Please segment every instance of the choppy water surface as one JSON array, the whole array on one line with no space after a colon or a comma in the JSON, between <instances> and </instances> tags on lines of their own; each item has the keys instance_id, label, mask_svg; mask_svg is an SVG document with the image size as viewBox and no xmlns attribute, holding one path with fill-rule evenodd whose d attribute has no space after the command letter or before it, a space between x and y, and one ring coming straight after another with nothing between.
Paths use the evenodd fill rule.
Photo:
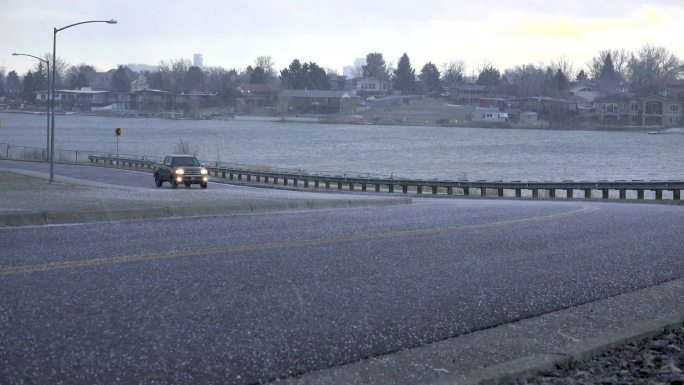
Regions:
<instances>
[{"instance_id":1,"label":"choppy water surface","mask_svg":"<svg viewBox=\"0 0 684 385\"><path fill-rule=\"evenodd\" d=\"M227 121L180 121L157 119L104 118L85 116L56 116L55 148L114 152L116 148L115 128L120 127L124 131L119 141L119 153L162 156L173 151L179 140L185 140L199 148L199 157L205 161L219 161L277 167L300 168L310 171L363 172L427 179L548 180L684 179L684 134L648 135L644 132L607 132L423 127L335 125L231 120ZM46 147L46 115L28 115L0 113L0 142L27 146Z\"/></svg>"}]
</instances>

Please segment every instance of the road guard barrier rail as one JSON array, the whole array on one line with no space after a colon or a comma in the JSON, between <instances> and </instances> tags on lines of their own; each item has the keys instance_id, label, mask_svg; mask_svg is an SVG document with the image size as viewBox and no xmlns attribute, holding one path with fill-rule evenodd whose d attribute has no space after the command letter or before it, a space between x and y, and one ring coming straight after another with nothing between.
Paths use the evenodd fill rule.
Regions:
<instances>
[{"instance_id":1,"label":"road guard barrier rail","mask_svg":"<svg viewBox=\"0 0 684 385\"><path fill-rule=\"evenodd\" d=\"M205 166L213 177L251 184L291 186L297 188L354 191L372 191L389 193L474 196L487 197L530 197L534 199L615 199L622 200L631 199L642 200L647 199L681 201L681 192L684 188L684 181L647 181L641 180L536 182L538 181L506 181L430 180L391 178L377 178L366 175L324 175L315 173L260 170L218 166ZM152 169L156 161L147 159L91 155L87 158L93 163L121 167Z\"/></svg>"}]
</instances>

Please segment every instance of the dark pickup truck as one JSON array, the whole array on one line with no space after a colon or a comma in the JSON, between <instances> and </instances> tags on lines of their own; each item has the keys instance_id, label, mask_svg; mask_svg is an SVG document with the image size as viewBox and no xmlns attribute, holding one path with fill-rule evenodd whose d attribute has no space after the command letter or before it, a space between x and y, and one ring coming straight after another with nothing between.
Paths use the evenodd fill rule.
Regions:
<instances>
[{"instance_id":1,"label":"dark pickup truck","mask_svg":"<svg viewBox=\"0 0 684 385\"><path fill-rule=\"evenodd\" d=\"M208 170L202 166L195 156L191 155L170 155L165 157L164 162L160 164L156 164L153 169L155 183L157 187L161 187L163 182L168 181L174 189L183 183L188 188L193 184L199 184L203 189L208 187Z\"/></svg>"}]
</instances>

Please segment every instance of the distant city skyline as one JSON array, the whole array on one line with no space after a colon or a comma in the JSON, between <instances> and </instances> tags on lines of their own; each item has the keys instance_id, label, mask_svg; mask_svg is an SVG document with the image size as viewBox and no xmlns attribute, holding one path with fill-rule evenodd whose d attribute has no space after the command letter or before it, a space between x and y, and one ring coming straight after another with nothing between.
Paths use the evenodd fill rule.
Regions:
<instances>
[{"instance_id":1,"label":"distant city skyline","mask_svg":"<svg viewBox=\"0 0 684 385\"><path fill-rule=\"evenodd\" d=\"M85 20L114 18L117 25L96 24L80 26L58 33L57 55L72 65L87 63L104 72L126 62L156 66L161 61L184 59L192 61L195 53L202 52L204 65L241 69L253 64L257 56L272 56L277 71L284 68L295 58L303 62L313 61L323 68L333 68L341 74L358 59L371 52L380 52L388 64L396 64L403 53L407 53L413 67L419 69L429 61L437 65L454 60L465 61L467 75L474 73L486 63L490 63L502 71L516 65L554 61L564 55L579 70L600 51L606 49L623 49L635 51L647 44L662 46L684 59L684 22L684 4L679 0L665 0L605 2L582 0L561 3L538 0L509 2L485 0L466 4L444 0L427 0L420 2L379 0L371 2L349 0L344 7L321 7L321 2L311 0L285 1L270 0L225 2L209 0L200 3L122 0L118 2L6 0L2 4L3 21L0 25L0 67L23 74L36 64L31 58L10 56L12 52L42 55L52 51L52 29Z\"/></svg>"}]
</instances>

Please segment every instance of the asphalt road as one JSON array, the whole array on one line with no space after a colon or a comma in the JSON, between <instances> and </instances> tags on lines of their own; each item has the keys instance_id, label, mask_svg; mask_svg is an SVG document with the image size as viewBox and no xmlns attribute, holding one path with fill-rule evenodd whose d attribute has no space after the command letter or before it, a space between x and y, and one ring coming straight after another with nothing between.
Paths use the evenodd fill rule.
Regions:
<instances>
[{"instance_id":1,"label":"asphalt road","mask_svg":"<svg viewBox=\"0 0 684 385\"><path fill-rule=\"evenodd\" d=\"M90 166L62 164L56 163L54 166L54 174L57 175L100 183L111 184L121 186L151 188L155 188L154 180L151 173L142 171L138 172L120 169ZM29 171L49 173L49 164L41 162L28 162L5 160L0 160L0 167L5 167ZM219 188L224 188L228 186L219 184L211 184ZM170 183L164 183L163 187L170 187ZM192 186L198 189L198 184Z\"/></svg>"},{"instance_id":2,"label":"asphalt road","mask_svg":"<svg viewBox=\"0 0 684 385\"><path fill-rule=\"evenodd\" d=\"M650 286L684 276L684 207L673 205L435 199L421 199L410 206L88 224L0 229L0 384L29 383L146 383L248 384L273 380L381 355Z\"/></svg>"}]
</instances>

